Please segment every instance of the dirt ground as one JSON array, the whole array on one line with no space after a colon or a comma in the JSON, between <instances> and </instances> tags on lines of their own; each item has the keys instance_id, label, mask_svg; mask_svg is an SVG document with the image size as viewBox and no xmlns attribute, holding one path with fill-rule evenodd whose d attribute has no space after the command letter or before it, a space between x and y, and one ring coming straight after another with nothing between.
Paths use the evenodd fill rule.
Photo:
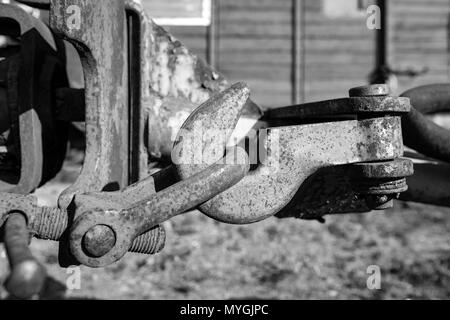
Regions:
<instances>
[{"instance_id":1,"label":"dirt ground","mask_svg":"<svg viewBox=\"0 0 450 320\"><path fill-rule=\"evenodd\" d=\"M233 299L237 298L274 299L450 299L450 209L410 203L397 202L394 209L355 215L329 216L325 224L291 219L281 220L274 218L252 225L238 226L221 224L194 212L179 216L164 224L167 232L167 240L165 248L161 253L151 256L128 254L116 264L100 269L80 268L80 289L65 290L65 282L71 279L73 273L59 267L57 259L58 244L50 241L33 240L32 248L37 258L46 265L50 277L42 298L99 299ZM57 181L47 184L37 192L41 204L54 204L60 191L65 188L77 173L78 168L71 167L62 172ZM381 272L381 289L373 290L367 289L368 266L377 265ZM0 273L3 280L9 268L2 247L0 253ZM6 292L0 288L0 297L7 298Z\"/></svg>"}]
</instances>

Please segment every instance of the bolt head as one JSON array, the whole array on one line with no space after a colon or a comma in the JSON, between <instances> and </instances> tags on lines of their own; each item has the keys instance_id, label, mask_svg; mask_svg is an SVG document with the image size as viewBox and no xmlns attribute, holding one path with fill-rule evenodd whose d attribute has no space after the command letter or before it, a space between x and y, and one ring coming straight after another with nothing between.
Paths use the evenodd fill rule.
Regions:
<instances>
[{"instance_id":1,"label":"bolt head","mask_svg":"<svg viewBox=\"0 0 450 320\"><path fill-rule=\"evenodd\" d=\"M84 250L90 255L94 257L101 257L108 253L114 246L116 242L116 237L114 232L109 226L103 225L96 225L87 231L83 238L82 242Z\"/></svg>"},{"instance_id":2,"label":"bolt head","mask_svg":"<svg viewBox=\"0 0 450 320\"><path fill-rule=\"evenodd\" d=\"M374 84L372 85L362 86L353 88L349 90L349 96L352 97L356 97L375 96L386 96L390 94L390 90L388 85L384 84Z\"/></svg>"}]
</instances>

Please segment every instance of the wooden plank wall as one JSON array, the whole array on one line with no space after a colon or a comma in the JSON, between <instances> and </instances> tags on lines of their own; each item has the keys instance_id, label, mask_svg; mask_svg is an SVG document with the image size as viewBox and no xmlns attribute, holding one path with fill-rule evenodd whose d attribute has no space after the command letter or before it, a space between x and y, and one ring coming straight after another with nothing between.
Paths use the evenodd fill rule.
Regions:
<instances>
[{"instance_id":1,"label":"wooden plank wall","mask_svg":"<svg viewBox=\"0 0 450 320\"><path fill-rule=\"evenodd\" d=\"M309 101L348 96L348 89L355 86L364 85L367 81L367 77L374 65L375 31L367 29L365 10L346 16L333 17L325 15L321 1L303 0L310 5L306 7L305 22L305 88L306 96L304 100Z\"/></svg>"},{"instance_id":2,"label":"wooden plank wall","mask_svg":"<svg viewBox=\"0 0 450 320\"><path fill-rule=\"evenodd\" d=\"M399 94L407 89L424 84L449 81L449 58L448 41L449 33L448 29L450 5L450 0L394 0L391 5L392 8L390 18L392 24L391 49L392 64L396 68L407 68L411 67L419 68L426 67L430 69L426 74L413 78L402 76L398 77L398 87L397 92Z\"/></svg>"},{"instance_id":3,"label":"wooden plank wall","mask_svg":"<svg viewBox=\"0 0 450 320\"><path fill-rule=\"evenodd\" d=\"M217 55L217 67L231 82L240 81L247 81L252 91L252 98L263 107L290 104L291 100L292 73L291 69L292 63L292 0L218 0ZM206 56L206 29L201 27L175 27L170 27L171 32L202 57Z\"/></svg>"},{"instance_id":4,"label":"wooden plank wall","mask_svg":"<svg viewBox=\"0 0 450 320\"><path fill-rule=\"evenodd\" d=\"M246 81L251 86L253 99L264 108L286 105L292 102L293 24L293 0L218 0L218 55L217 59L218 69L232 81ZM324 14L321 0L303 0L304 20L304 73L305 101L311 101L346 96L349 88L367 83L368 74L374 69L375 32L366 28L366 19L365 15L348 17L331 17ZM413 79L404 76L398 77L398 92L418 84L448 81L448 26L449 0L392 0L391 5L391 60L394 68L427 66L430 70L427 74ZM168 27L173 34L200 56L205 57L207 48L207 31L205 27L173 27Z\"/></svg>"},{"instance_id":5,"label":"wooden plank wall","mask_svg":"<svg viewBox=\"0 0 450 320\"><path fill-rule=\"evenodd\" d=\"M293 2L289 0L221 0L219 8L219 70L234 80L243 80L249 83L253 97L257 103L265 107L286 105L291 103L292 93L292 51L293 47L292 36L292 16Z\"/></svg>"}]
</instances>

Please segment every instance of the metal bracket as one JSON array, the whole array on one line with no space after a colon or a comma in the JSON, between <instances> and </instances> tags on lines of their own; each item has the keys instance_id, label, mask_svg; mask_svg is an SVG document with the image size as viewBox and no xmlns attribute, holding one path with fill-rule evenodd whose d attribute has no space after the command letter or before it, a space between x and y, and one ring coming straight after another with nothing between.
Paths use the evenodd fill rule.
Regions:
<instances>
[{"instance_id":1,"label":"metal bracket","mask_svg":"<svg viewBox=\"0 0 450 320\"><path fill-rule=\"evenodd\" d=\"M75 46L80 56L83 66L85 81L86 111L86 155L82 171L76 182L60 195L59 206L67 209L75 194L103 190L113 191L124 187L129 184L128 169L129 156L128 151L128 121L123 121L129 117L128 102L128 61L127 56L125 3L120 0L103 0L95 1L67 0L59 1L53 0L50 6L50 25L52 29ZM104 23L110 21L115 23Z\"/></svg>"}]
</instances>

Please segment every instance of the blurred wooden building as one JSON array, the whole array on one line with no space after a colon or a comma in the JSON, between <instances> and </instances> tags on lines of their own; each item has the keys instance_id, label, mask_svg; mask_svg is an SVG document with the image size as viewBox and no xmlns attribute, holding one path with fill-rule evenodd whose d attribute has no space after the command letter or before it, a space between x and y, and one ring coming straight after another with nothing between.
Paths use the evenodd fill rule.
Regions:
<instances>
[{"instance_id":1,"label":"blurred wooden building","mask_svg":"<svg viewBox=\"0 0 450 320\"><path fill-rule=\"evenodd\" d=\"M142 0L147 12L196 53L207 60L232 81L245 81L251 86L253 99L263 107L281 106L299 102L346 96L349 88L367 83L369 75L376 67L377 29L370 29L366 24L371 15L367 11L369 6L377 1L355 0ZM399 93L408 88L422 84L448 81L449 71L449 0L389 0L387 44L390 67L399 73L393 77L395 93Z\"/></svg>"}]
</instances>

